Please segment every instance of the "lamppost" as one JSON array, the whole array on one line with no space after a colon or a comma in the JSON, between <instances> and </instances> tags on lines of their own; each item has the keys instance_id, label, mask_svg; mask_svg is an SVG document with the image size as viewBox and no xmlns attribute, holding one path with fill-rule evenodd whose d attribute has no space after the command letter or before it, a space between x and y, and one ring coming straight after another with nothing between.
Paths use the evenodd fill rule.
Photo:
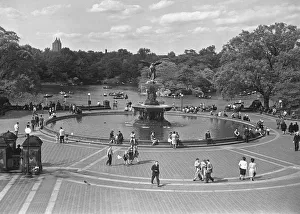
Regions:
<instances>
[{"instance_id":1,"label":"lamppost","mask_svg":"<svg viewBox=\"0 0 300 214\"><path fill-rule=\"evenodd\" d=\"M185 96L181 93L180 92L181 105L181 112L183 109L183 96Z\"/></svg>"},{"instance_id":2,"label":"lamppost","mask_svg":"<svg viewBox=\"0 0 300 214\"><path fill-rule=\"evenodd\" d=\"M29 164L29 147L30 149L29 145L29 141L31 130L28 124L25 129L25 132L27 136L27 166L26 173L26 177L31 177L30 169Z\"/></svg>"},{"instance_id":3,"label":"lamppost","mask_svg":"<svg viewBox=\"0 0 300 214\"><path fill-rule=\"evenodd\" d=\"M91 99L91 95L92 94L88 93L88 105L90 111Z\"/></svg>"}]
</instances>

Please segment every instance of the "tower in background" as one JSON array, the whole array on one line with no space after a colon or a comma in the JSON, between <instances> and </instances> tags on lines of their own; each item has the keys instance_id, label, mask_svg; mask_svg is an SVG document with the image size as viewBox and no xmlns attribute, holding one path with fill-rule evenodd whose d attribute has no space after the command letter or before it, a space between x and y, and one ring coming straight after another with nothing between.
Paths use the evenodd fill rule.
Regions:
<instances>
[{"instance_id":1,"label":"tower in background","mask_svg":"<svg viewBox=\"0 0 300 214\"><path fill-rule=\"evenodd\" d=\"M60 39L58 39L56 38L54 42L52 44L52 51L53 51L57 52L61 50L62 45Z\"/></svg>"}]
</instances>

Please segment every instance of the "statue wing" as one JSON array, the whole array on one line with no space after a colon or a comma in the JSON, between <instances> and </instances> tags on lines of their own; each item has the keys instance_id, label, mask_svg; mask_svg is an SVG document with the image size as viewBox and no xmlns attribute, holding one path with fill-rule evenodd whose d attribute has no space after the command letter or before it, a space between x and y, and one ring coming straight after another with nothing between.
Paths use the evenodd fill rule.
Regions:
<instances>
[{"instance_id":1,"label":"statue wing","mask_svg":"<svg viewBox=\"0 0 300 214\"><path fill-rule=\"evenodd\" d=\"M140 62L145 66L146 66L148 67L152 64L148 62L143 60L138 61Z\"/></svg>"},{"instance_id":2,"label":"statue wing","mask_svg":"<svg viewBox=\"0 0 300 214\"><path fill-rule=\"evenodd\" d=\"M156 66L162 63L162 61L158 61L152 64L154 65L155 66Z\"/></svg>"}]
</instances>

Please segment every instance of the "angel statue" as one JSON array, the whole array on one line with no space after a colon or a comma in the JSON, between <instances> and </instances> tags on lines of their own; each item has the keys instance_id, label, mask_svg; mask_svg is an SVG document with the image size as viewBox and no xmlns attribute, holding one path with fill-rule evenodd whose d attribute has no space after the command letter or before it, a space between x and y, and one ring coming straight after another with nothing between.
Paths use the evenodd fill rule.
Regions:
<instances>
[{"instance_id":1,"label":"angel statue","mask_svg":"<svg viewBox=\"0 0 300 214\"><path fill-rule=\"evenodd\" d=\"M162 63L161 61L157 61L153 63L150 63L142 60L139 62L141 62L148 67L149 67L148 76L152 82L153 81L154 81L156 77L156 66Z\"/></svg>"}]
</instances>

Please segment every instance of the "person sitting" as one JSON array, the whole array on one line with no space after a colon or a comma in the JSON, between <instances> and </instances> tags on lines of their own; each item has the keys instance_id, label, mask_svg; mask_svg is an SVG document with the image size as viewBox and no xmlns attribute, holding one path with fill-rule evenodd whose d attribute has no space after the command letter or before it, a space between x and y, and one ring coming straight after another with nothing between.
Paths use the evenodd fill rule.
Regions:
<instances>
[{"instance_id":1,"label":"person sitting","mask_svg":"<svg viewBox=\"0 0 300 214\"><path fill-rule=\"evenodd\" d=\"M152 144L153 147L154 145L158 144L159 141L160 140L156 139L155 134L152 130L150 137Z\"/></svg>"},{"instance_id":2,"label":"person sitting","mask_svg":"<svg viewBox=\"0 0 300 214\"><path fill-rule=\"evenodd\" d=\"M242 135L241 137L240 133L237 128L236 128L234 132L234 136L235 136L237 140L241 140L242 139Z\"/></svg>"},{"instance_id":3,"label":"person sitting","mask_svg":"<svg viewBox=\"0 0 300 214\"><path fill-rule=\"evenodd\" d=\"M97 103L97 106L101 106L101 104L99 100Z\"/></svg>"}]
</instances>

